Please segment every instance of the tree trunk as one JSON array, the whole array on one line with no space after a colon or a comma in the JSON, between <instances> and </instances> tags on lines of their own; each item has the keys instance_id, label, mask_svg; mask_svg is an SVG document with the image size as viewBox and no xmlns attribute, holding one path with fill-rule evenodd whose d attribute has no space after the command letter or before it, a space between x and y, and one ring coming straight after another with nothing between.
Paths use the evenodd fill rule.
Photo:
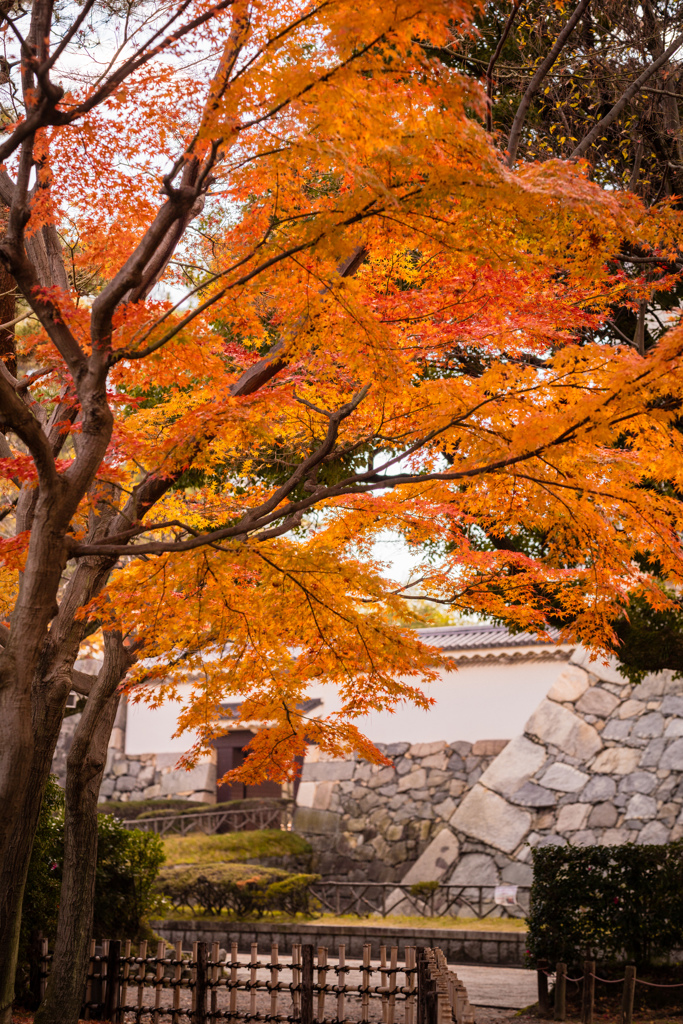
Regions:
<instances>
[{"instance_id":1,"label":"tree trunk","mask_svg":"<svg viewBox=\"0 0 683 1024\"><path fill-rule=\"evenodd\" d=\"M0 324L11 322L14 318L16 301L15 297L16 285L13 276L0 263ZM15 344L15 331L14 327L0 329L0 356L10 373L16 377L17 367Z\"/></svg>"},{"instance_id":2,"label":"tree trunk","mask_svg":"<svg viewBox=\"0 0 683 1024\"><path fill-rule=\"evenodd\" d=\"M91 936L97 859L97 803L106 761L108 744L119 701L116 691L132 660L117 634L106 634L104 663L88 698L67 759L64 862L55 949L46 995L35 1017L35 1024L76 1024L79 1018L87 972L87 952Z\"/></svg>"},{"instance_id":3,"label":"tree trunk","mask_svg":"<svg viewBox=\"0 0 683 1024\"><path fill-rule=\"evenodd\" d=\"M8 833L5 854L0 863L0 1024L11 1024L11 1009L13 1001L23 896L36 826L66 703L67 690L60 706L53 700L43 709L32 744L21 740L14 748L25 753L17 761L12 775L16 780L20 801L18 808L7 808ZM18 708L12 719L20 733L31 729L31 713Z\"/></svg>"}]
</instances>

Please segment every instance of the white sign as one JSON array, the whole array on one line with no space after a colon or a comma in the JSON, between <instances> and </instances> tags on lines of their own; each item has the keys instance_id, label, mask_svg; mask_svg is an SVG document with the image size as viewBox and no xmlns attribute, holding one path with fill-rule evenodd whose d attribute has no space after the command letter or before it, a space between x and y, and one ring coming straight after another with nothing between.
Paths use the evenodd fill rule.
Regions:
<instances>
[{"instance_id":1,"label":"white sign","mask_svg":"<svg viewBox=\"0 0 683 1024\"><path fill-rule=\"evenodd\" d=\"M496 905L509 906L513 906L517 905L517 885L501 885L495 887L494 894L494 902Z\"/></svg>"}]
</instances>

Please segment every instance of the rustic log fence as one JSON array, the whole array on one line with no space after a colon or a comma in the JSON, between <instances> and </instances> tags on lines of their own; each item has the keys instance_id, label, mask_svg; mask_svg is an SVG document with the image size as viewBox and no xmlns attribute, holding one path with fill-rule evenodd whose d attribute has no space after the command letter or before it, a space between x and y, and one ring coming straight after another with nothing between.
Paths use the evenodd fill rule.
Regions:
<instances>
[{"instance_id":1,"label":"rustic log fence","mask_svg":"<svg viewBox=\"0 0 683 1024\"><path fill-rule=\"evenodd\" d=\"M621 1024L632 1024L633 1019L635 992L637 984L652 988L667 989L683 989L683 983L661 984L647 981L637 977L637 968L632 965L625 965L623 978L609 979L599 976L596 972L596 962L592 960L585 960L583 974L577 977L569 977L566 963L558 962L555 969L555 980L552 1011L554 1021L566 1021L567 1013L567 982L582 986L581 1011L582 1024L594 1024L595 982L612 985L623 985L621 1004ZM548 1017L551 1011L550 996L548 985L549 973L547 962L542 962L537 966L539 1011L543 1017Z\"/></svg>"},{"instance_id":2,"label":"rustic log fence","mask_svg":"<svg viewBox=\"0 0 683 1024\"><path fill-rule=\"evenodd\" d=\"M526 917L529 905L530 886L504 887L515 890L515 903L501 903L496 894L501 887L493 885L464 885L440 884L427 893L420 891L418 887L398 883L322 881L311 884L310 891L320 902L322 913L345 914L356 914L361 917L373 914L385 917L395 913L422 916L456 916L464 911L474 917L483 919L497 912L502 917Z\"/></svg>"},{"instance_id":3,"label":"rustic log fence","mask_svg":"<svg viewBox=\"0 0 683 1024\"><path fill-rule=\"evenodd\" d=\"M186 835L195 832L207 834L236 831L268 829L291 829L292 813L292 805L283 803L278 805L268 805L258 804L253 807L230 808L187 813L167 814L122 821L124 828L155 832L161 835L171 834Z\"/></svg>"},{"instance_id":4,"label":"rustic log fence","mask_svg":"<svg viewBox=\"0 0 683 1024\"><path fill-rule=\"evenodd\" d=\"M94 940L91 945L87 982L81 1015L84 1020L97 1019L119 1024L160 1024L162 1017L176 1024L189 1017L190 1024L208 1024L222 1020L280 1024L475 1024L465 988L439 949L405 948L404 963L398 964L398 947L381 947L379 961L371 962L371 945L365 944L361 963L347 963L344 944L338 947L336 963L329 962L327 948L304 944L294 946L290 962L282 961L276 943L271 948L270 960L259 960L257 944L252 944L250 960L239 960L237 943L232 943L229 955L217 943L194 942L192 952L183 949L182 941L172 945L159 941L155 955L148 955L148 943L141 940L137 956L133 954L131 941L103 941L98 953ZM52 957L43 939L39 953L39 1000L44 997ZM379 983L372 984L372 975L379 976Z\"/></svg>"}]
</instances>

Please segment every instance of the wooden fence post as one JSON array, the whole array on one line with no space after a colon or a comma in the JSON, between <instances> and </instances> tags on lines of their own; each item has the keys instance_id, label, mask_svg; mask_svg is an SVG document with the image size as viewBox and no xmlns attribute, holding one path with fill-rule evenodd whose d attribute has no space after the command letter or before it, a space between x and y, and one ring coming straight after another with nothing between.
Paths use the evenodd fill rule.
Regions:
<instances>
[{"instance_id":1,"label":"wooden fence post","mask_svg":"<svg viewBox=\"0 0 683 1024\"><path fill-rule=\"evenodd\" d=\"M622 999L622 1024L632 1024L635 992L636 976L636 967L628 964L625 968L625 975Z\"/></svg>"},{"instance_id":2,"label":"wooden fence post","mask_svg":"<svg viewBox=\"0 0 683 1024\"><path fill-rule=\"evenodd\" d=\"M425 951L424 947L417 947L416 952L417 980L417 1024L427 1024L426 998L427 994L426 990L427 986Z\"/></svg>"},{"instance_id":3,"label":"wooden fence post","mask_svg":"<svg viewBox=\"0 0 683 1024\"><path fill-rule=\"evenodd\" d=\"M582 1020L583 1024L593 1024L594 1005L595 993L595 977L596 965L594 961L588 960L584 962L584 975L582 997Z\"/></svg>"},{"instance_id":4,"label":"wooden fence post","mask_svg":"<svg viewBox=\"0 0 683 1024\"><path fill-rule=\"evenodd\" d=\"M554 994L554 1019L558 1021L566 1021L566 980L567 968L565 963L557 963L556 968L556 978Z\"/></svg>"},{"instance_id":5,"label":"wooden fence post","mask_svg":"<svg viewBox=\"0 0 683 1024\"><path fill-rule=\"evenodd\" d=\"M313 980L314 948L312 944L302 944L302 979L301 1002L301 1024L312 1024L313 1020Z\"/></svg>"},{"instance_id":6,"label":"wooden fence post","mask_svg":"<svg viewBox=\"0 0 683 1024\"><path fill-rule=\"evenodd\" d=\"M206 1016L207 969L208 954L207 953L207 943L204 941L197 942L196 965L195 992L195 1003L194 1024L205 1024Z\"/></svg>"},{"instance_id":7,"label":"wooden fence post","mask_svg":"<svg viewBox=\"0 0 683 1024\"><path fill-rule=\"evenodd\" d=\"M119 990L121 944L120 940L110 940L107 956L106 989L104 998L103 1019L118 1024Z\"/></svg>"},{"instance_id":8,"label":"wooden fence post","mask_svg":"<svg viewBox=\"0 0 683 1024\"><path fill-rule=\"evenodd\" d=\"M550 1007L548 985L548 978L547 969L549 965L547 961L542 960L538 962L537 977L537 984L539 1011L541 1015L547 1017L550 1011Z\"/></svg>"}]
</instances>

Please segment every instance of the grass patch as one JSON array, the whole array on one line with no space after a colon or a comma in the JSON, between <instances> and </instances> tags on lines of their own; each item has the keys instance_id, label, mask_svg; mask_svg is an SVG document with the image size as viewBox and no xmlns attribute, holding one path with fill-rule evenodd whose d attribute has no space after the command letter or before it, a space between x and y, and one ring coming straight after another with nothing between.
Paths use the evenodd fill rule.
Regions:
<instances>
[{"instance_id":1,"label":"grass patch","mask_svg":"<svg viewBox=\"0 0 683 1024\"><path fill-rule=\"evenodd\" d=\"M276 914L267 912L260 917L250 916L240 919L241 922L252 922L292 924L311 924L336 927L357 926L380 926L406 928L420 928L428 931L434 929L462 929L480 931L506 931L517 933L526 931L526 921L514 919L488 919L445 917L428 918L417 916L404 916L396 915L383 918L378 915L372 915L362 918L355 915L332 915L312 916ZM201 914L191 908L183 907L170 912L169 919L180 920L217 920L236 921L233 915L226 911L216 915Z\"/></svg>"},{"instance_id":2,"label":"grass patch","mask_svg":"<svg viewBox=\"0 0 683 1024\"><path fill-rule=\"evenodd\" d=\"M324 915L312 922L327 925L363 925L411 928L432 929L448 929L452 928L483 931L499 931L522 932L526 931L526 920L509 918L479 918L444 916L431 918L422 916L392 915L385 917L374 914L361 918L356 915Z\"/></svg>"},{"instance_id":3,"label":"grass patch","mask_svg":"<svg viewBox=\"0 0 683 1024\"><path fill-rule=\"evenodd\" d=\"M294 833L282 830L256 830L210 835L195 833L185 836L164 836L165 865L225 863L226 862L243 863L251 859L272 857L301 856L311 853L311 847L302 837Z\"/></svg>"}]
</instances>

